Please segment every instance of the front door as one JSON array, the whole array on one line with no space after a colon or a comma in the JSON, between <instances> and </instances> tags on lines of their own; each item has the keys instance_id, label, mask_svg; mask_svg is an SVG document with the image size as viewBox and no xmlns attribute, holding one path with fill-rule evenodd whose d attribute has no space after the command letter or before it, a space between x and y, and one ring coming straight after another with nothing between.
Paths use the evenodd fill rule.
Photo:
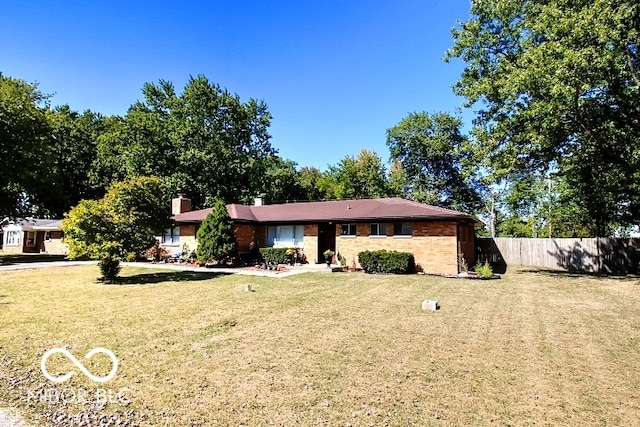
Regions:
<instances>
[{"instance_id":1,"label":"front door","mask_svg":"<svg viewBox=\"0 0 640 427\"><path fill-rule=\"evenodd\" d=\"M336 227L335 223L318 223L318 263L323 263L325 260L323 253L329 249L335 252L336 244Z\"/></svg>"}]
</instances>

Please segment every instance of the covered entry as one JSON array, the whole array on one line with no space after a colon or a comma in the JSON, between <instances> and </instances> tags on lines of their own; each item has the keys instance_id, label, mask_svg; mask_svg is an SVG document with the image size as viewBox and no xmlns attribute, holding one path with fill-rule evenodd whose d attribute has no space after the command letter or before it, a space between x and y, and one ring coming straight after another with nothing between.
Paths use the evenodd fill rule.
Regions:
<instances>
[{"instance_id":1,"label":"covered entry","mask_svg":"<svg viewBox=\"0 0 640 427\"><path fill-rule=\"evenodd\" d=\"M326 262L325 261L323 253L327 250L331 250L335 252L336 246L336 227L335 223L331 222L327 222L325 223L318 223L318 257L317 262L320 263Z\"/></svg>"}]
</instances>

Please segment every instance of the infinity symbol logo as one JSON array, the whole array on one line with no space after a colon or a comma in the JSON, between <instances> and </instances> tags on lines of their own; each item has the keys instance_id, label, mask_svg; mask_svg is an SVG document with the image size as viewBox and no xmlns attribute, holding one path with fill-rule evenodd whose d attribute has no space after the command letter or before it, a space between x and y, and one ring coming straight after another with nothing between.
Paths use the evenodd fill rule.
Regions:
<instances>
[{"instance_id":1,"label":"infinity symbol logo","mask_svg":"<svg viewBox=\"0 0 640 427\"><path fill-rule=\"evenodd\" d=\"M110 380L115 376L118 366L118 362L113 352L105 348L99 347L93 349L84 356L87 360L97 353L103 353L110 357L113 364L113 366L109 374L104 377L99 377L95 376L84 367L70 352L63 348L53 348L47 351L43 356L41 362L41 369L44 376L51 381L57 383L61 383L66 381L72 377L73 373L71 371L64 375L59 377L55 377L49 374L46 369L46 362L50 355L57 353L62 353L90 379L95 382L102 383Z\"/></svg>"}]
</instances>

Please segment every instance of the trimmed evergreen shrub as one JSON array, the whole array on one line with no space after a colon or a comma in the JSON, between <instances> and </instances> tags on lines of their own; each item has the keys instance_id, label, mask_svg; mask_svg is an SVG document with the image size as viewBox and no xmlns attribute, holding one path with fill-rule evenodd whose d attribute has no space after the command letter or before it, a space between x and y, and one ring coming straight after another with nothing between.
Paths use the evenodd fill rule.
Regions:
<instances>
[{"instance_id":1,"label":"trimmed evergreen shrub","mask_svg":"<svg viewBox=\"0 0 640 427\"><path fill-rule=\"evenodd\" d=\"M413 254L406 252L380 250L376 251L364 251L358 254L358 260L363 269L367 273L383 273L406 274L415 273L415 262Z\"/></svg>"},{"instance_id":2,"label":"trimmed evergreen shrub","mask_svg":"<svg viewBox=\"0 0 640 427\"><path fill-rule=\"evenodd\" d=\"M267 264L285 264L289 263L289 255L287 255L288 248L282 248L266 247L264 248L260 248L259 251L262 258Z\"/></svg>"},{"instance_id":3,"label":"trimmed evergreen shrub","mask_svg":"<svg viewBox=\"0 0 640 427\"><path fill-rule=\"evenodd\" d=\"M212 211L205 219L198 230L197 235L198 244L197 249L197 255L198 261L204 263L212 261L222 262L228 260L236 255L236 245L233 220L229 217L225 204L222 200L216 200Z\"/></svg>"},{"instance_id":4,"label":"trimmed evergreen shrub","mask_svg":"<svg viewBox=\"0 0 640 427\"><path fill-rule=\"evenodd\" d=\"M118 259L113 259L109 257L104 257L99 260L98 264L101 272L103 276L102 279L109 282L115 279L118 275L121 269L120 262Z\"/></svg>"}]
</instances>

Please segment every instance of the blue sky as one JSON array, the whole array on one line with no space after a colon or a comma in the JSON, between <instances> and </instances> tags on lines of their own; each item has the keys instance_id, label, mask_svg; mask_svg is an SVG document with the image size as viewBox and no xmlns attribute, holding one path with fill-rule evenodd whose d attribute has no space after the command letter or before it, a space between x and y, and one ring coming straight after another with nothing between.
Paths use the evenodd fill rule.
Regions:
<instances>
[{"instance_id":1,"label":"blue sky","mask_svg":"<svg viewBox=\"0 0 640 427\"><path fill-rule=\"evenodd\" d=\"M463 66L459 61L446 64L440 59L452 43L450 31L457 21L468 19L469 0L432 1L425 0L207 1L63 1L5 0L0 11L0 73L38 83L43 92L53 94L52 105L68 104L78 112L89 108L105 115L115 114L124 115L131 104L140 98L143 83L169 79L180 92L190 75L202 74L247 101L250 97L266 101L273 116L271 129L272 144L283 157L296 161L301 166L314 166L323 170L348 155L354 156L363 148L375 150L387 162L389 153L385 143L386 131L412 111L455 111L463 102L452 93L451 86L459 77ZM471 114L463 115L466 127L470 125Z\"/></svg>"}]
</instances>

